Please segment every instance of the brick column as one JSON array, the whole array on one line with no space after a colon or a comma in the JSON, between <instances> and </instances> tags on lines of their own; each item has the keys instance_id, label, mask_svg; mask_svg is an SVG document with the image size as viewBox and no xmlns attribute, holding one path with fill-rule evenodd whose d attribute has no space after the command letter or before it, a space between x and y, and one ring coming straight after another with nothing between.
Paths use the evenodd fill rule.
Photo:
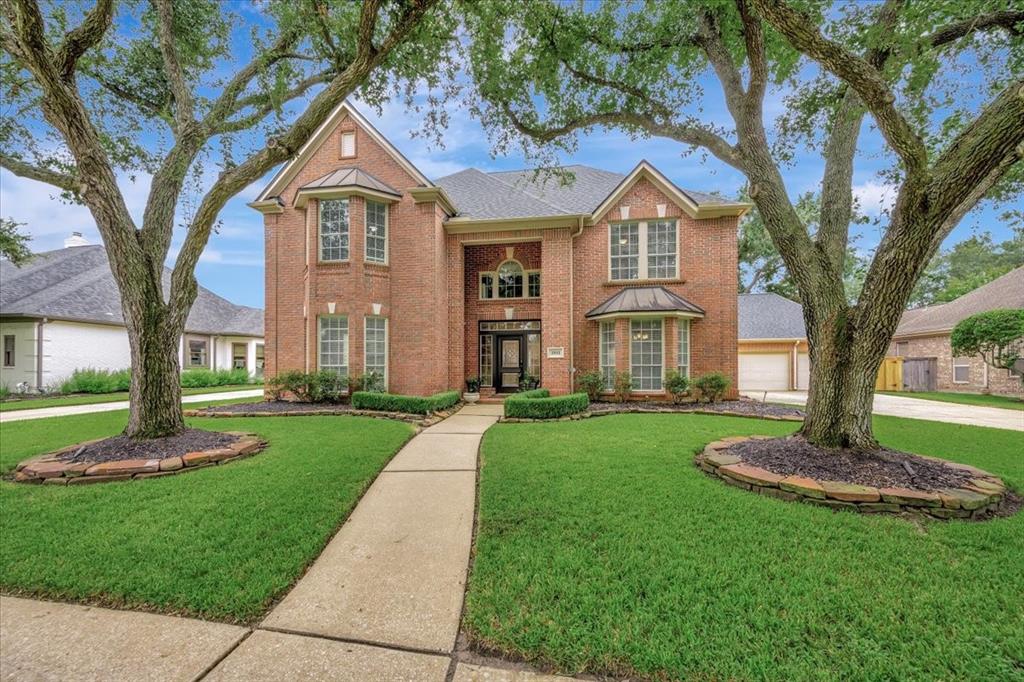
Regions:
<instances>
[{"instance_id":1,"label":"brick column","mask_svg":"<svg viewBox=\"0 0 1024 682\"><path fill-rule=\"evenodd\" d=\"M570 364L571 349L570 322L572 311L572 302L568 294L570 289L571 251L570 229L566 228L544 230L542 245L542 282L541 315L542 370L541 385L550 390L552 394L564 394L571 391ZM547 348L560 347L564 349L564 358L550 358L547 354Z\"/></svg>"}]
</instances>

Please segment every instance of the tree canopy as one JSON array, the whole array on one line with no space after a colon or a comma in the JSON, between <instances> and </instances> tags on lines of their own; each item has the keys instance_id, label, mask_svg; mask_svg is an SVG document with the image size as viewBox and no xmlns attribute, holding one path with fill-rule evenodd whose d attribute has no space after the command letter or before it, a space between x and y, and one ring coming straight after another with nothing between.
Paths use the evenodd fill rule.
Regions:
<instances>
[{"instance_id":1,"label":"tree canopy","mask_svg":"<svg viewBox=\"0 0 1024 682\"><path fill-rule=\"evenodd\" d=\"M1010 369L1024 354L1024 309L998 309L977 314L960 321L954 328L951 334L951 346L954 355L972 356L979 355L991 366L1002 369Z\"/></svg>"}]
</instances>

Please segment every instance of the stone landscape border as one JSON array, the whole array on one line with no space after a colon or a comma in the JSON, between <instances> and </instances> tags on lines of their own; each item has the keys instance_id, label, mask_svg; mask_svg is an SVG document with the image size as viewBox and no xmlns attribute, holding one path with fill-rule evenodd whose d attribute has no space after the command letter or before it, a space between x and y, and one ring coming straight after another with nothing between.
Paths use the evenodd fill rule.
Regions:
<instances>
[{"instance_id":1,"label":"stone landscape border","mask_svg":"<svg viewBox=\"0 0 1024 682\"><path fill-rule=\"evenodd\" d=\"M967 465L922 455L916 456L941 462L948 466L968 473L973 476L964 487L949 488L928 492L903 488L880 488L833 481L823 481L801 476L783 476L742 462L741 457L728 453L731 446L749 440L775 438L770 436L735 436L709 443L695 458L695 463L707 474L721 478L727 484L764 495L790 501L798 501L834 509L870 513L906 513L923 514L940 519L968 518L979 519L998 511L1006 495L1006 486L1000 478L986 471Z\"/></svg>"},{"instance_id":2,"label":"stone landscape border","mask_svg":"<svg viewBox=\"0 0 1024 682\"><path fill-rule=\"evenodd\" d=\"M183 410L183 415L187 417L222 418L288 417L305 416L358 416L401 421L423 427L427 427L437 423L453 415L464 405L460 402L453 407L424 416L416 414L395 412L384 412L372 410L343 409L339 408L327 408L320 410L289 410L274 412L253 411L249 412L229 411L207 411L203 408Z\"/></svg>"},{"instance_id":3,"label":"stone landscape border","mask_svg":"<svg viewBox=\"0 0 1024 682\"><path fill-rule=\"evenodd\" d=\"M239 437L236 441L225 446L187 453L182 456L159 459L129 459L96 463L61 461L59 457L75 451L84 446L102 439L84 442L26 460L17 466L14 478L15 482L54 485L76 485L161 477L183 473L225 463L253 455L263 450L268 443L254 434L242 432L224 432Z\"/></svg>"},{"instance_id":4,"label":"stone landscape border","mask_svg":"<svg viewBox=\"0 0 1024 682\"><path fill-rule=\"evenodd\" d=\"M542 419L501 417L498 422L505 423L528 423L543 422L576 421L583 419L603 417L624 414L686 414L739 417L775 421L785 421L802 422L804 418L800 416L760 415L737 411L721 410L683 409L675 410L667 409L636 407L629 407L619 410L609 410L589 411L555 418Z\"/></svg>"}]
</instances>

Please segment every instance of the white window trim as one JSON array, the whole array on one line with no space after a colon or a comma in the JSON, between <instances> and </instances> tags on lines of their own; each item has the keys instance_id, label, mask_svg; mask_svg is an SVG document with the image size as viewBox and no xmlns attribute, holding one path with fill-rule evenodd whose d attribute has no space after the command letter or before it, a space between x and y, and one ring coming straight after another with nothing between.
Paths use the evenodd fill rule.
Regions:
<instances>
[{"instance_id":1,"label":"white window trim","mask_svg":"<svg viewBox=\"0 0 1024 682\"><path fill-rule=\"evenodd\" d=\"M357 135L355 130L341 132L339 139L339 159L348 159L355 158L358 154L358 150ZM344 154L344 141L347 136L351 136L352 140L352 154Z\"/></svg>"},{"instance_id":2,"label":"white window trim","mask_svg":"<svg viewBox=\"0 0 1024 682\"><path fill-rule=\"evenodd\" d=\"M599 370L603 377L605 369L610 367L611 371L611 385L602 384L602 393L610 393L614 392L615 386L615 375L617 372L616 359L618 338L617 337L617 324L615 320L599 321L599 333L598 337L599 345ZM610 327L612 332L610 364L606 364L605 349L604 332L606 325Z\"/></svg>"},{"instance_id":3,"label":"white window trim","mask_svg":"<svg viewBox=\"0 0 1024 682\"><path fill-rule=\"evenodd\" d=\"M201 337L192 336L186 338L184 346L185 352L185 369L211 368L211 351L209 339ZM203 344L203 354L205 357L203 364L192 364L191 359L191 348L190 344L194 341Z\"/></svg>"},{"instance_id":4,"label":"white window trim","mask_svg":"<svg viewBox=\"0 0 1024 682\"><path fill-rule=\"evenodd\" d=\"M692 356L692 329L689 318L680 318L676 320L677 332L676 337L677 351L677 357L676 368L678 372L681 365L682 355L681 351L683 330L686 329L686 353L685 362L686 371L684 375L688 378L691 376Z\"/></svg>"},{"instance_id":5,"label":"white window trim","mask_svg":"<svg viewBox=\"0 0 1024 682\"><path fill-rule=\"evenodd\" d=\"M952 369L951 378L952 383L962 385L970 384L970 358L966 358L966 362L958 364L957 361L957 357L952 357L951 362ZM958 381L956 378L956 369L959 367L966 367L968 372L968 379L965 381Z\"/></svg>"},{"instance_id":6,"label":"white window trim","mask_svg":"<svg viewBox=\"0 0 1024 682\"><path fill-rule=\"evenodd\" d=\"M17 339L15 334L5 334L3 337L3 346L2 350L3 354L3 367L8 368L12 368L16 367L17 361ZM11 357L11 361L8 365L7 358L7 350L6 345L7 339L11 339L11 347L10 351Z\"/></svg>"},{"instance_id":7,"label":"white window trim","mask_svg":"<svg viewBox=\"0 0 1024 682\"><path fill-rule=\"evenodd\" d=\"M363 360L363 367L364 373L366 373L368 364L367 359L367 334L368 326L365 321L373 319L379 319L384 321L384 360L383 383L384 392L388 390L389 376L390 337L389 328L389 321L386 316L364 316L364 338L363 347L364 351Z\"/></svg>"},{"instance_id":8,"label":"white window trim","mask_svg":"<svg viewBox=\"0 0 1024 682\"><path fill-rule=\"evenodd\" d=\"M350 352L351 342L351 326L347 315L343 314L335 314L331 315L317 315L317 342L316 365L317 370L326 369L332 369L323 367L321 363L322 355L322 320L327 319L344 319L346 322L346 340L344 344L344 365L346 372L346 377L351 376Z\"/></svg>"},{"instance_id":9,"label":"white window trim","mask_svg":"<svg viewBox=\"0 0 1024 682\"><path fill-rule=\"evenodd\" d=\"M364 262L380 265L389 265L390 223L389 217L390 211L390 205L385 202L364 199ZM369 231L368 210L370 203L378 204L384 207L384 257L382 261L380 260L371 259L368 252L369 246Z\"/></svg>"},{"instance_id":10,"label":"white window trim","mask_svg":"<svg viewBox=\"0 0 1024 682\"><path fill-rule=\"evenodd\" d=\"M660 322L661 327L661 375L662 389L631 389L631 393L651 395L665 394L664 379L664 374L666 365L665 360L665 354L667 345L665 342L665 320L661 318L638 317L629 319L629 332L627 338L629 345L629 369L632 380L633 368L633 350L632 325L634 321L648 321L652 320Z\"/></svg>"},{"instance_id":11,"label":"white window trim","mask_svg":"<svg viewBox=\"0 0 1024 682\"><path fill-rule=\"evenodd\" d=\"M341 263L350 262L352 252L351 201L349 196L342 196L340 197L322 198L317 200L317 210L316 215L317 235L316 246L318 263ZM347 228L348 240L348 257L339 259L327 259L323 258L322 226L322 211L325 201L345 201L348 207L348 224Z\"/></svg>"},{"instance_id":12,"label":"white window trim","mask_svg":"<svg viewBox=\"0 0 1024 682\"><path fill-rule=\"evenodd\" d=\"M662 281L679 279L680 265L679 222L677 218L660 218L645 220L622 220L609 223L608 233L607 272L608 282ZM675 266L674 271L669 277L657 277L653 278L648 276L648 223L658 223L660 222L672 222L676 228L675 251ZM638 224L638 240L639 244L638 259L638 279L612 279L612 257L611 250L613 226L629 224Z\"/></svg>"},{"instance_id":13,"label":"white window trim","mask_svg":"<svg viewBox=\"0 0 1024 682\"><path fill-rule=\"evenodd\" d=\"M485 301L507 301L531 299L539 299L543 294L544 284L542 275L540 284L541 290L541 295L535 296L529 296L529 278L530 274L541 274L541 269L535 269L528 270L524 268L521 262L515 259L507 259L498 265L498 269L492 271L482 271L478 272L477 289L478 287L478 300ZM498 297L498 270L507 262L514 262L519 265L523 273L523 289L524 295L519 297ZM492 279L492 297L484 297L484 290L482 280L485 275L490 275Z\"/></svg>"}]
</instances>

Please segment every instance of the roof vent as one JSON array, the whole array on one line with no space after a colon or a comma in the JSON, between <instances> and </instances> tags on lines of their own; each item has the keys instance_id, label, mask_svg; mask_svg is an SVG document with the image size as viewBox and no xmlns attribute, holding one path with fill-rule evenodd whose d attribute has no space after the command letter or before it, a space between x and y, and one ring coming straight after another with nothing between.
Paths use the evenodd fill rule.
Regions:
<instances>
[{"instance_id":1,"label":"roof vent","mask_svg":"<svg viewBox=\"0 0 1024 682\"><path fill-rule=\"evenodd\" d=\"M91 245L87 239L83 237L82 233L76 231L71 233L71 236L64 240L64 247L66 248Z\"/></svg>"}]
</instances>

